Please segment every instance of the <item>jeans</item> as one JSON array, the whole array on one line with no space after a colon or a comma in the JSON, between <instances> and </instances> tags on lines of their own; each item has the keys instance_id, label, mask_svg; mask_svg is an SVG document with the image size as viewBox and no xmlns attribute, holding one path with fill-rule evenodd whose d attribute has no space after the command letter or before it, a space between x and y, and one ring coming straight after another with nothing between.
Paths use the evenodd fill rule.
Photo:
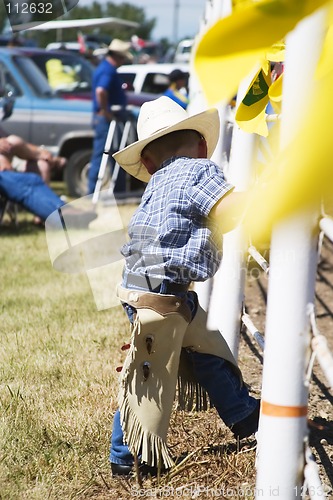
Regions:
<instances>
[{"instance_id":1,"label":"jeans","mask_svg":"<svg viewBox=\"0 0 333 500\"><path fill-rule=\"evenodd\" d=\"M216 409L219 415L228 427L241 421L250 415L257 407L258 403L256 399L250 396L245 385L241 383L238 375L230 366L229 362L219 357L214 355L195 352L183 349L183 355L187 356L193 367L194 373L198 383L206 390L212 403ZM124 442L119 410L117 410L114 417L111 441L110 457L110 461L118 464L129 465L133 465L133 457L128 448ZM191 309L193 318L195 314L195 302L193 292L186 293L187 302ZM125 309L131 322L134 314L131 306L126 304Z\"/></svg>"},{"instance_id":2,"label":"jeans","mask_svg":"<svg viewBox=\"0 0 333 500\"><path fill-rule=\"evenodd\" d=\"M0 193L11 201L22 205L25 209L41 218L42 220L46 220L49 215L60 207L64 205L64 203L41 178L38 174L32 173L26 173L11 171L0 171Z\"/></svg>"},{"instance_id":3,"label":"jeans","mask_svg":"<svg viewBox=\"0 0 333 500\"><path fill-rule=\"evenodd\" d=\"M100 167L105 148L105 144L110 126L110 122L102 116L94 115L93 122L93 128L95 133L93 145L93 150L90 165L88 172L88 194L93 194L98 177ZM117 122L115 133L111 146L109 160L112 171L115 164L115 162L110 154L117 151L121 137L122 127L120 122ZM120 167L114 191L117 192L125 192L126 188L126 172Z\"/></svg>"}]
</instances>

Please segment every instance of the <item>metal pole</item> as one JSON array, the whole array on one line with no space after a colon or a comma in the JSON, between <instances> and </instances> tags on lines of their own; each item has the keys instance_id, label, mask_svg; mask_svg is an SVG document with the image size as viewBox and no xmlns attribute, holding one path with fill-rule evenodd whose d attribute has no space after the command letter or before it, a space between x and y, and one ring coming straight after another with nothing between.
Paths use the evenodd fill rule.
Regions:
<instances>
[{"instance_id":1,"label":"metal pole","mask_svg":"<svg viewBox=\"0 0 333 500\"><path fill-rule=\"evenodd\" d=\"M116 128L116 120L112 120L109 127L108 133L105 144L104 151L101 162L99 170L98 177L92 199L92 203L95 204L99 201L98 200L102 185L106 169L109 159L109 154L114 136Z\"/></svg>"},{"instance_id":2,"label":"metal pole","mask_svg":"<svg viewBox=\"0 0 333 500\"><path fill-rule=\"evenodd\" d=\"M180 4L179 0L175 0L174 3L174 7L173 26L173 40L176 45L178 41L178 30L179 14L179 10Z\"/></svg>"},{"instance_id":3,"label":"metal pole","mask_svg":"<svg viewBox=\"0 0 333 500\"><path fill-rule=\"evenodd\" d=\"M310 348L310 328L308 310L308 304L313 303L317 257L316 252L316 239L313 232L317 217L316 213L305 212L289 218L274 227L271 244L270 277L268 293L261 415L258 438L258 470L256 488L256 498L261 499L275 496L284 500L294 500L302 497L302 482L304 466L304 444L307 434L307 420L308 390L305 378ZM306 110L308 98L312 93L314 81L313 74L321 51L324 19L323 11L319 11L301 22L286 39L286 53L281 131L281 148L285 147L288 142L292 140L301 116Z\"/></svg>"}]
</instances>

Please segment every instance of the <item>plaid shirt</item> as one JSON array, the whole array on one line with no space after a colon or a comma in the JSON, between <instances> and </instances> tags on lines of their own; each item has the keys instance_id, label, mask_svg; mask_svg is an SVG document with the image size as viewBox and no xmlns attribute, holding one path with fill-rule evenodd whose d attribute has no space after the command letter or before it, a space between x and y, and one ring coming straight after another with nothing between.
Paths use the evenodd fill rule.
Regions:
<instances>
[{"instance_id":1,"label":"plaid shirt","mask_svg":"<svg viewBox=\"0 0 333 500\"><path fill-rule=\"evenodd\" d=\"M175 283L188 283L192 281L203 281L213 276L218 269L222 254L222 236L216 224L207 218L211 209L233 186L226 182L222 170L210 160L184 157L174 157L163 163L162 168L152 176L143 195L140 205L133 216L129 226L130 241L122 249L122 254L125 258L125 266L123 276L123 283L125 287L128 275L144 278L147 274L150 280L156 279L160 283L165 280Z\"/></svg>"}]
</instances>

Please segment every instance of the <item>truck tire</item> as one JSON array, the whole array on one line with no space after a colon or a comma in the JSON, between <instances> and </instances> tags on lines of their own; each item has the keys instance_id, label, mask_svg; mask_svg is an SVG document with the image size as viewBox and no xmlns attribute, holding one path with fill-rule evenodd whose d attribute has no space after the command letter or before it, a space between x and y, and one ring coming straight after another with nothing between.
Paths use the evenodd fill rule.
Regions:
<instances>
[{"instance_id":1,"label":"truck tire","mask_svg":"<svg viewBox=\"0 0 333 500\"><path fill-rule=\"evenodd\" d=\"M74 197L81 197L87 195L88 181L87 174L88 176L88 170L92 153L92 149L86 149L75 152L71 155L66 166L64 174L64 178L69 196ZM102 189L109 185L111 176L110 169L106 169L102 185Z\"/></svg>"},{"instance_id":2,"label":"truck tire","mask_svg":"<svg viewBox=\"0 0 333 500\"><path fill-rule=\"evenodd\" d=\"M87 195L87 176L90 160L92 153L91 149L83 150L77 151L70 156L66 166L64 174L64 178L69 196L74 197L79 197Z\"/></svg>"}]
</instances>

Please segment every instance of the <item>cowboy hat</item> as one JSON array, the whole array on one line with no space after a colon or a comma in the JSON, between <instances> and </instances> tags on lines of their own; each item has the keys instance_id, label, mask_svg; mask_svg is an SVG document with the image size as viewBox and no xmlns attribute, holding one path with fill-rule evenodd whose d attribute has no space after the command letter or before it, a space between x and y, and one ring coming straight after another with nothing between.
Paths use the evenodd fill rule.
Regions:
<instances>
[{"instance_id":1,"label":"cowboy hat","mask_svg":"<svg viewBox=\"0 0 333 500\"><path fill-rule=\"evenodd\" d=\"M210 158L214 151L219 137L219 131L220 125L218 113L216 109L210 109L190 117L186 111L169 97L163 96L159 98L145 103L141 107L138 119L137 126L138 141L135 142L114 154L113 157L124 170L141 181L148 182L151 176L146 169L141 160L141 152L149 143L165 135L176 131L185 130L194 130L203 136L207 144L207 157Z\"/></svg>"},{"instance_id":2,"label":"cowboy hat","mask_svg":"<svg viewBox=\"0 0 333 500\"><path fill-rule=\"evenodd\" d=\"M129 51L131 47L131 43L129 42L125 42L119 39L114 38L111 42L108 47L108 51L111 52L116 53L127 58L128 59L133 59L133 56L130 51Z\"/></svg>"}]
</instances>

